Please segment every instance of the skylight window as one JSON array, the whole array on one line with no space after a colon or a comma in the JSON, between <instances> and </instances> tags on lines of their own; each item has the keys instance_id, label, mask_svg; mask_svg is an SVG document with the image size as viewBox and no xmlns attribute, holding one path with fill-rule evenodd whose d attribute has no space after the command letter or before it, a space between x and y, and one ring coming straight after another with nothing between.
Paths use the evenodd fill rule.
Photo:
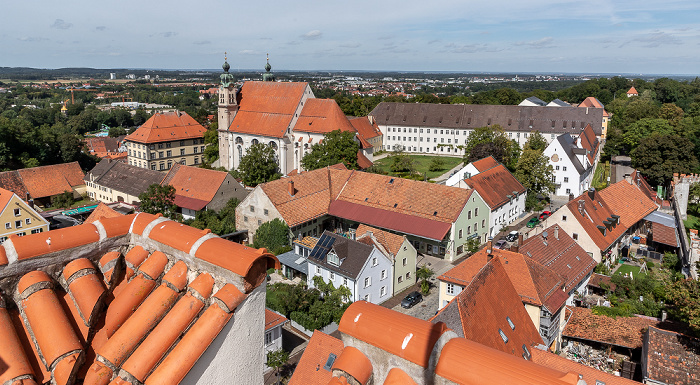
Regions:
<instances>
[{"instance_id":1,"label":"skylight window","mask_svg":"<svg viewBox=\"0 0 700 385\"><path fill-rule=\"evenodd\" d=\"M512 320L507 316L506 319L508 323L512 330L516 329L515 328L515 326Z\"/></svg>"},{"instance_id":2,"label":"skylight window","mask_svg":"<svg viewBox=\"0 0 700 385\"><path fill-rule=\"evenodd\" d=\"M509 342L508 341L508 337L505 334L500 328L498 331L500 335L504 342L505 343Z\"/></svg>"},{"instance_id":3,"label":"skylight window","mask_svg":"<svg viewBox=\"0 0 700 385\"><path fill-rule=\"evenodd\" d=\"M389 182L389 184L393 184L394 180L394 178L391 178Z\"/></svg>"},{"instance_id":4,"label":"skylight window","mask_svg":"<svg viewBox=\"0 0 700 385\"><path fill-rule=\"evenodd\" d=\"M523 355L522 355L524 359L529 360L530 360L531 356L531 352L530 354L528 347L524 344L522 345L523 349Z\"/></svg>"},{"instance_id":5,"label":"skylight window","mask_svg":"<svg viewBox=\"0 0 700 385\"><path fill-rule=\"evenodd\" d=\"M324 369L328 371L330 371L337 357L335 354L331 353L330 353L328 358L323 368Z\"/></svg>"}]
</instances>

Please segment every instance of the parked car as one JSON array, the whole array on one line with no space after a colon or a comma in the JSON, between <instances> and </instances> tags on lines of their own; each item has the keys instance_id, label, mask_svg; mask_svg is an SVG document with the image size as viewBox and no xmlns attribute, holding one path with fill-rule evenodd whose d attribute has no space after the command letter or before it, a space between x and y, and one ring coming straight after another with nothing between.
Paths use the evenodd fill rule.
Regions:
<instances>
[{"instance_id":1,"label":"parked car","mask_svg":"<svg viewBox=\"0 0 700 385\"><path fill-rule=\"evenodd\" d=\"M533 217L528 221L526 226L529 228L533 228L538 225L540 221L537 217Z\"/></svg>"},{"instance_id":2,"label":"parked car","mask_svg":"<svg viewBox=\"0 0 700 385\"><path fill-rule=\"evenodd\" d=\"M552 212L550 211L543 211L539 216L539 220L541 221L551 216Z\"/></svg>"},{"instance_id":3,"label":"parked car","mask_svg":"<svg viewBox=\"0 0 700 385\"><path fill-rule=\"evenodd\" d=\"M499 249L504 249L504 248L507 243L507 241L502 239L495 243L494 248Z\"/></svg>"},{"instance_id":4,"label":"parked car","mask_svg":"<svg viewBox=\"0 0 700 385\"><path fill-rule=\"evenodd\" d=\"M510 233L506 235L505 240L509 242L513 242L518 239L519 234L518 231L511 231Z\"/></svg>"},{"instance_id":5,"label":"parked car","mask_svg":"<svg viewBox=\"0 0 700 385\"><path fill-rule=\"evenodd\" d=\"M422 295L419 292L415 291L406 296L401 302L402 307L407 309L422 301L423 299Z\"/></svg>"}]
</instances>

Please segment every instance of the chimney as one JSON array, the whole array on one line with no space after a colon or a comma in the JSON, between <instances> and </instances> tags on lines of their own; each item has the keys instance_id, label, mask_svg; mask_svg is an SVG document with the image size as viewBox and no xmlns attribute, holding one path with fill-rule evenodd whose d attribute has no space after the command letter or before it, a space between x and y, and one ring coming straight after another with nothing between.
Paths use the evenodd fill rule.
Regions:
<instances>
[{"instance_id":1,"label":"chimney","mask_svg":"<svg viewBox=\"0 0 700 385\"><path fill-rule=\"evenodd\" d=\"M487 246L486 245L487 258L487 262L492 260L493 258L493 254L492 243L493 237L488 237Z\"/></svg>"},{"instance_id":2,"label":"chimney","mask_svg":"<svg viewBox=\"0 0 700 385\"><path fill-rule=\"evenodd\" d=\"M582 216L583 214L584 216L585 204L585 200L579 200L578 203L578 210Z\"/></svg>"},{"instance_id":3,"label":"chimney","mask_svg":"<svg viewBox=\"0 0 700 385\"><path fill-rule=\"evenodd\" d=\"M590 199L593 200L595 199L595 192L596 192L595 188L591 187L590 189L589 187L588 194Z\"/></svg>"},{"instance_id":4,"label":"chimney","mask_svg":"<svg viewBox=\"0 0 700 385\"><path fill-rule=\"evenodd\" d=\"M554 231L553 233L556 240L558 240L559 239L558 234L558 225L555 225L554 227Z\"/></svg>"},{"instance_id":5,"label":"chimney","mask_svg":"<svg viewBox=\"0 0 700 385\"><path fill-rule=\"evenodd\" d=\"M295 194L294 181L292 180L290 180L288 186L288 190L291 197L292 195L292 198Z\"/></svg>"},{"instance_id":6,"label":"chimney","mask_svg":"<svg viewBox=\"0 0 700 385\"><path fill-rule=\"evenodd\" d=\"M567 200L572 201L574 199L574 195L573 194L569 194L569 199Z\"/></svg>"},{"instance_id":7,"label":"chimney","mask_svg":"<svg viewBox=\"0 0 700 385\"><path fill-rule=\"evenodd\" d=\"M352 240L356 240L356 229L350 228L349 231L350 239Z\"/></svg>"}]
</instances>

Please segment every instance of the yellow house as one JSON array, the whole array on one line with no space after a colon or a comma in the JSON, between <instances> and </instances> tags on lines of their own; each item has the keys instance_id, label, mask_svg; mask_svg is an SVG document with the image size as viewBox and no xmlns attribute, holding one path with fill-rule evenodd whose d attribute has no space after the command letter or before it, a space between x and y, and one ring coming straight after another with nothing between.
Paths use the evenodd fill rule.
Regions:
<instances>
[{"instance_id":1,"label":"yellow house","mask_svg":"<svg viewBox=\"0 0 700 385\"><path fill-rule=\"evenodd\" d=\"M40 215L14 193L5 189L0 188L0 207L2 207L0 214L0 243L4 242L9 236L13 235L24 236L24 235L38 233L49 230L49 222Z\"/></svg>"}]
</instances>

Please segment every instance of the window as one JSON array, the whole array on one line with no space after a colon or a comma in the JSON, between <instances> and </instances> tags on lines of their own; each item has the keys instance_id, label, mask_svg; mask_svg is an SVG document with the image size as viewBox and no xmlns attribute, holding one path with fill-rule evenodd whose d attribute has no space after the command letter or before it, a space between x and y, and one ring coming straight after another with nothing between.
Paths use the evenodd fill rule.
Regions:
<instances>
[{"instance_id":1,"label":"window","mask_svg":"<svg viewBox=\"0 0 700 385\"><path fill-rule=\"evenodd\" d=\"M573 233L572 236L573 240L577 241L578 239L578 235L577 233Z\"/></svg>"},{"instance_id":2,"label":"window","mask_svg":"<svg viewBox=\"0 0 700 385\"><path fill-rule=\"evenodd\" d=\"M181 157L183 155L185 155L185 149L183 148L180 149L180 153Z\"/></svg>"},{"instance_id":3,"label":"window","mask_svg":"<svg viewBox=\"0 0 700 385\"><path fill-rule=\"evenodd\" d=\"M334 280L335 278L335 274L334 272L330 272L329 277L330 280Z\"/></svg>"},{"instance_id":4,"label":"window","mask_svg":"<svg viewBox=\"0 0 700 385\"><path fill-rule=\"evenodd\" d=\"M39 228L31 230L31 233L34 234L43 232L43 229L42 228Z\"/></svg>"},{"instance_id":5,"label":"window","mask_svg":"<svg viewBox=\"0 0 700 385\"><path fill-rule=\"evenodd\" d=\"M478 208L475 208L474 211L474 215L477 216L478 216Z\"/></svg>"},{"instance_id":6,"label":"window","mask_svg":"<svg viewBox=\"0 0 700 385\"><path fill-rule=\"evenodd\" d=\"M509 342L508 341L508 339L504 332L500 329L498 330L499 334L504 342L505 343Z\"/></svg>"},{"instance_id":7,"label":"window","mask_svg":"<svg viewBox=\"0 0 700 385\"><path fill-rule=\"evenodd\" d=\"M382 280L386 279L387 275L387 271L386 270L382 270L381 273L381 280Z\"/></svg>"},{"instance_id":8,"label":"window","mask_svg":"<svg viewBox=\"0 0 700 385\"><path fill-rule=\"evenodd\" d=\"M516 329L515 328L515 326L512 320L507 316L506 319L508 323L512 330Z\"/></svg>"},{"instance_id":9,"label":"window","mask_svg":"<svg viewBox=\"0 0 700 385\"><path fill-rule=\"evenodd\" d=\"M471 216L472 214L470 209L468 212L468 219L471 219Z\"/></svg>"},{"instance_id":10,"label":"window","mask_svg":"<svg viewBox=\"0 0 700 385\"><path fill-rule=\"evenodd\" d=\"M386 286L384 286L381 288L380 295L381 297L385 296L387 293Z\"/></svg>"},{"instance_id":11,"label":"window","mask_svg":"<svg viewBox=\"0 0 700 385\"><path fill-rule=\"evenodd\" d=\"M206 146L201 146L200 148L200 152L202 152L203 154L205 147Z\"/></svg>"},{"instance_id":12,"label":"window","mask_svg":"<svg viewBox=\"0 0 700 385\"><path fill-rule=\"evenodd\" d=\"M264 215L268 215L269 212L268 209L264 209Z\"/></svg>"},{"instance_id":13,"label":"window","mask_svg":"<svg viewBox=\"0 0 700 385\"><path fill-rule=\"evenodd\" d=\"M370 286L371 284L371 277L366 277L364 281L364 286L365 288Z\"/></svg>"},{"instance_id":14,"label":"window","mask_svg":"<svg viewBox=\"0 0 700 385\"><path fill-rule=\"evenodd\" d=\"M9 222L7 222L5 226L7 230L8 229L11 229L11 223Z\"/></svg>"},{"instance_id":15,"label":"window","mask_svg":"<svg viewBox=\"0 0 700 385\"><path fill-rule=\"evenodd\" d=\"M30 223L31 225L31 220L30 218L26 218L25 220L25 224L29 225Z\"/></svg>"},{"instance_id":16,"label":"window","mask_svg":"<svg viewBox=\"0 0 700 385\"><path fill-rule=\"evenodd\" d=\"M249 206L250 213L251 212L255 212L254 206L250 205L252 206Z\"/></svg>"},{"instance_id":17,"label":"window","mask_svg":"<svg viewBox=\"0 0 700 385\"><path fill-rule=\"evenodd\" d=\"M408 272L406 274L406 279L410 279L411 278L411 274L412 273Z\"/></svg>"},{"instance_id":18,"label":"window","mask_svg":"<svg viewBox=\"0 0 700 385\"><path fill-rule=\"evenodd\" d=\"M170 157L172 156L172 152L171 150L167 150L166 153L166 157Z\"/></svg>"},{"instance_id":19,"label":"window","mask_svg":"<svg viewBox=\"0 0 700 385\"><path fill-rule=\"evenodd\" d=\"M370 294L366 294L364 297L364 300L368 302L370 301Z\"/></svg>"},{"instance_id":20,"label":"window","mask_svg":"<svg viewBox=\"0 0 700 385\"><path fill-rule=\"evenodd\" d=\"M16 221L15 222L15 228L22 228L22 221L20 220Z\"/></svg>"},{"instance_id":21,"label":"window","mask_svg":"<svg viewBox=\"0 0 700 385\"><path fill-rule=\"evenodd\" d=\"M407 258L403 258L402 262L403 266L406 266L407 264Z\"/></svg>"},{"instance_id":22,"label":"window","mask_svg":"<svg viewBox=\"0 0 700 385\"><path fill-rule=\"evenodd\" d=\"M199 159L198 157L194 157L194 164L199 164Z\"/></svg>"},{"instance_id":23,"label":"window","mask_svg":"<svg viewBox=\"0 0 700 385\"><path fill-rule=\"evenodd\" d=\"M260 219L256 222L258 222L258 226L259 226L263 223L262 222Z\"/></svg>"},{"instance_id":24,"label":"window","mask_svg":"<svg viewBox=\"0 0 700 385\"><path fill-rule=\"evenodd\" d=\"M244 222L248 222L248 217L246 216L244 216Z\"/></svg>"},{"instance_id":25,"label":"window","mask_svg":"<svg viewBox=\"0 0 700 385\"><path fill-rule=\"evenodd\" d=\"M569 178L568 177L564 177L564 182L567 183Z\"/></svg>"},{"instance_id":26,"label":"window","mask_svg":"<svg viewBox=\"0 0 700 385\"><path fill-rule=\"evenodd\" d=\"M197 147L193 147L193 153L196 153L194 154L198 153L198 148Z\"/></svg>"},{"instance_id":27,"label":"window","mask_svg":"<svg viewBox=\"0 0 700 385\"><path fill-rule=\"evenodd\" d=\"M180 146L184 146L185 145L185 141L183 140L180 141Z\"/></svg>"},{"instance_id":28,"label":"window","mask_svg":"<svg viewBox=\"0 0 700 385\"><path fill-rule=\"evenodd\" d=\"M563 171L567 171L567 167L565 166L562 167Z\"/></svg>"},{"instance_id":29,"label":"window","mask_svg":"<svg viewBox=\"0 0 700 385\"><path fill-rule=\"evenodd\" d=\"M372 259L372 266L376 266L378 265L378 261L376 257Z\"/></svg>"},{"instance_id":30,"label":"window","mask_svg":"<svg viewBox=\"0 0 700 385\"><path fill-rule=\"evenodd\" d=\"M265 333L265 346L268 346L272 344L272 333L273 332L269 331Z\"/></svg>"},{"instance_id":31,"label":"window","mask_svg":"<svg viewBox=\"0 0 700 385\"><path fill-rule=\"evenodd\" d=\"M555 165L555 170L557 170L557 172L560 168L561 167L557 165L556 167Z\"/></svg>"},{"instance_id":32,"label":"window","mask_svg":"<svg viewBox=\"0 0 700 385\"><path fill-rule=\"evenodd\" d=\"M20 208L15 208L14 211L14 216L20 216L21 213Z\"/></svg>"},{"instance_id":33,"label":"window","mask_svg":"<svg viewBox=\"0 0 700 385\"><path fill-rule=\"evenodd\" d=\"M152 165L151 163L151 168L152 170L156 170L156 165L154 162Z\"/></svg>"},{"instance_id":34,"label":"window","mask_svg":"<svg viewBox=\"0 0 700 385\"><path fill-rule=\"evenodd\" d=\"M567 218L566 216L562 216L562 221L565 222L566 222Z\"/></svg>"},{"instance_id":35,"label":"window","mask_svg":"<svg viewBox=\"0 0 700 385\"><path fill-rule=\"evenodd\" d=\"M403 276L399 276L398 279L398 283L401 283L403 280Z\"/></svg>"},{"instance_id":36,"label":"window","mask_svg":"<svg viewBox=\"0 0 700 385\"><path fill-rule=\"evenodd\" d=\"M448 295L454 295L455 290L454 285L455 284L449 283L447 285L446 291Z\"/></svg>"},{"instance_id":37,"label":"window","mask_svg":"<svg viewBox=\"0 0 700 385\"><path fill-rule=\"evenodd\" d=\"M481 225L483 229L485 226L485 220L482 220L482 224Z\"/></svg>"},{"instance_id":38,"label":"window","mask_svg":"<svg viewBox=\"0 0 700 385\"><path fill-rule=\"evenodd\" d=\"M164 156L164 152L163 151L159 151L158 153L158 157L161 158L165 157Z\"/></svg>"},{"instance_id":39,"label":"window","mask_svg":"<svg viewBox=\"0 0 700 385\"><path fill-rule=\"evenodd\" d=\"M463 229L460 229L459 232L459 238L460 240L463 236Z\"/></svg>"},{"instance_id":40,"label":"window","mask_svg":"<svg viewBox=\"0 0 700 385\"><path fill-rule=\"evenodd\" d=\"M571 193L571 189L569 188L566 189L566 194L570 194Z\"/></svg>"}]
</instances>

